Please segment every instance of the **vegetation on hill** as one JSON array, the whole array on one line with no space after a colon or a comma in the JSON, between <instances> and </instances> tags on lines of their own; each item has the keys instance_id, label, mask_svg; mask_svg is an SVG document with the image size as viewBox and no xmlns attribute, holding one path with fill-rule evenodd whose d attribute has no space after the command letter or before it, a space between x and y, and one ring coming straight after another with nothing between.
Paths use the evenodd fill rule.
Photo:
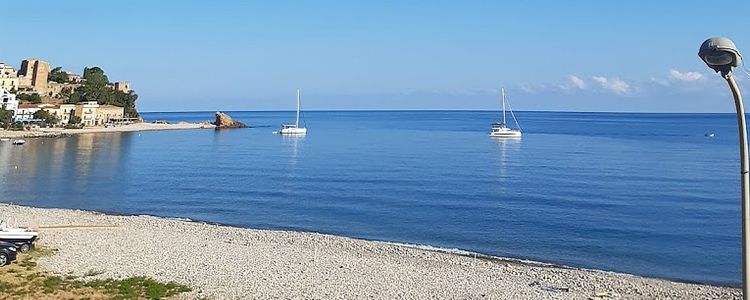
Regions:
<instances>
[{"instance_id":1,"label":"vegetation on hill","mask_svg":"<svg viewBox=\"0 0 750 300\"><path fill-rule=\"evenodd\" d=\"M77 103L81 101L98 101L99 104L106 104L124 107L124 113L126 117L140 117L136 109L135 104L138 96L134 91L124 92L115 90L109 85L111 84L105 72L99 67L84 68L83 80L83 84L72 93L65 102L68 103Z\"/></svg>"},{"instance_id":2,"label":"vegetation on hill","mask_svg":"<svg viewBox=\"0 0 750 300\"><path fill-rule=\"evenodd\" d=\"M68 74L63 71L62 72L62 67L57 67L52 69L49 73L48 77L48 81L53 82L61 83L65 83L69 82Z\"/></svg>"},{"instance_id":3,"label":"vegetation on hill","mask_svg":"<svg viewBox=\"0 0 750 300\"><path fill-rule=\"evenodd\" d=\"M133 91L125 92L115 90L104 71L99 67L95 66L84 68L82 84L73 90L71 87L65 87L56 95L49 95L67 104L76 104L83 101L96 101L100 104L107 105L112 105L124 107L124 117L140 117L135 103L139 96ZM48 82L69 83L70 79L67 73L63 71L61 67L55 67L50 72L48 78ZM28 94L18 94L17 99L22 103L31 103L36 104L44 102L42 96L36 93L30 93ZM78 85L72 85L73 88Z\"/></svg>"},{"instance_id":4,"label":"vegetation on hill","mask_svg":"<svg viewBox=\"0 0 750 300\"><path fill-rule=\"evenodd\" d=\"M14 112L11 110L5 110L4 108L0 107L0 128L4 128L6 129L13 125L13 118Z\"/></svg>"},{"instance_id":5,"label":"vegetation on hill","mask_svg":"<svg viewBox=\"0 0 750 300\"><path fill-rule=\"evenodd\" d=\"M37 104L42 102L42 98L39 94L33 93L35 94L18 94L17 96L17 100L22 103L32 103Z\"/></svg>"},{"instance_id":6,"label":"vegetation on hill","mask_svg":"<svg viewBox=\"0 0 750 300\"><path fill-rule=\"evenodd\" d=\"M33 114L33 118L41 120L43 120L44 123L48 125L52 125L57 124L58 120L58 118L54 115L50 114L48 111L44 110L38 110Z\"/></svg>"}]
</instances>

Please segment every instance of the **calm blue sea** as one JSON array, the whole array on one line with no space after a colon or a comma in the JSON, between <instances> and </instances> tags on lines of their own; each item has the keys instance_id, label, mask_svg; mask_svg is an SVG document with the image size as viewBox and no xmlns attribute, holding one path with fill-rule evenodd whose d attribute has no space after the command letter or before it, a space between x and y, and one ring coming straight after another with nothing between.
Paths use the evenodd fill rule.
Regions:
<instances>
[{"instance_id":1,"label":"calm blue sea","mask_svg":"<svg viewBox=\"0 0 750 300\"><path fill-rule=\"evenodd\" d=\"M487 254L680 280L737 285L740 281L740 208L736 122L733 114L660 114L517 112L524 131L523 140L491 140L487 135L490 125L499 115L495 112L469 111L339 111L303 113L310 134L300 139L271 134L282 122L293 120L294 112L229 112L233 117L256 127L247 129L172 131L86 135L52 139L32 139L22 147L0 142L0 202L45 207L75 208L127 214L145 214L189 218L245 227L313 231L359 238L463 249ZM145 113L144 118L194 122L213 119L213 112Z\"/></svg>"}]
</instances>

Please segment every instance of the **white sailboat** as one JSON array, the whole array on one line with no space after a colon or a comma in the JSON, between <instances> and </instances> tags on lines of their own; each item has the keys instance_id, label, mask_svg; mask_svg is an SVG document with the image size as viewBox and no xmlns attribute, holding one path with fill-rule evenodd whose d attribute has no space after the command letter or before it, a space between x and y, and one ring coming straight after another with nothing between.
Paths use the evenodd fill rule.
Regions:
<instances>
[{"instance_id":1,"label":"white sailboat","mask_svg":"<svg viewBox=\"0 0 750 300\"><path fill-rule=\"evenodd\" d=\"M306 135L307 129L303 127L300 127L299 120L300 122L300 91L298 88L297 93L297 101L296 120L295 124L283 124L279 134L286 135Z\"/></svg>"},{"instance_id":2,"label":"white sailboat","mask_svg":"<svg viewBox=\"0 0 750 300\"><path fill-rule=\"evenodd\" d=\"M510 128L506 126L506 101L505 97L504 88L501 88L502 98L502 123L493 123L489 135L494 138L521 138L522 134L520 127L511 108L510 110L513 118L515 122L518 129Z\"/></svg>"}]
</instances>

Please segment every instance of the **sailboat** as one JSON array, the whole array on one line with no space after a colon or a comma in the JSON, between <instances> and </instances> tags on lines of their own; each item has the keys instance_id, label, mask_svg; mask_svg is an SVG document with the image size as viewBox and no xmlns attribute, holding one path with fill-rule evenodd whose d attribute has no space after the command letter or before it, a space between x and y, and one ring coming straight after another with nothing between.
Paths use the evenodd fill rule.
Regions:
<instances>
[{"instance_id":1,"label":"sailboat","mask_svg":"<svg viewBox=\"0 0 750 300\"><path fill-rule=\"evenodd\" d=\"M511 108L510 110L511 114L515 122L518 129L510 128L506 126L506 102L504 88L501 88L502 98L502 123L493 123L489 135L494 138L521 138L522 134L520 128L513 112Z\"/></svg>"},{"instance_id":2,"label":"sailboat","mask_svg":"<svg viewBox=\"0 0 750 300\"><path fill-rule=\"evenodd\" d=\"M297 93L297 101L296 120L295 124L283 124L279 134L286 135L306 135L307 129L303 127L300 127L299 120L300 122L300 91L298 88Z\"/></svg>"}]
</instances>

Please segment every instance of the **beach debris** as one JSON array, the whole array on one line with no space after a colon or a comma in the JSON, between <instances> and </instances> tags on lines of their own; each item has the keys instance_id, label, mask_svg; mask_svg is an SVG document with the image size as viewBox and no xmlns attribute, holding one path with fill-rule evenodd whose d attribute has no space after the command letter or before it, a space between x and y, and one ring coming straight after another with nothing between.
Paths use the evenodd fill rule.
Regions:
<instances>
[{"instance_id":1,"label":"beach debris","mask_svg":"<svg viewBox=\"0 0 750 300\"><path fill-rule=\"evenodd\" d=\"M216 119L214 123L213 123L216 127L216 129L229 128L244 128L248 127L247 125L241 122L232 119L231 117L224 113L220 112L216 112L215 115L216 115Z\"/></svg>"},{"instance_id":2,"label":"beach debris","mask_svg":"<svg viewBox=\"0 0 750 300\"><path fill-rule=\"evenodd\" d=\"M596 293L595 291L594 297L590 297L589 299L593 299L604 298L609 296L609 293L606 291L597 291Z\"/></svg>"}]
</instances>

